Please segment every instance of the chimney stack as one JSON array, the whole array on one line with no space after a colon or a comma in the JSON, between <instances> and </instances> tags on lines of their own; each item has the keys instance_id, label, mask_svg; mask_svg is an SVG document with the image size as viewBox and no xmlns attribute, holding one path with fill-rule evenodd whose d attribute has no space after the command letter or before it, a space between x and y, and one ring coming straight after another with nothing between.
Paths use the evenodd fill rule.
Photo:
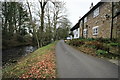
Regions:
<instances>
[{"instance_id":1,"label":"chimney stack","mask_svg":"<svg viewBox=\"0 0 120 80\"><path fill-rule=\"evenodd\" d=\"M90 8L91 10L93 7L93 3L92 1Z\"/></svg>"}]
</instances>

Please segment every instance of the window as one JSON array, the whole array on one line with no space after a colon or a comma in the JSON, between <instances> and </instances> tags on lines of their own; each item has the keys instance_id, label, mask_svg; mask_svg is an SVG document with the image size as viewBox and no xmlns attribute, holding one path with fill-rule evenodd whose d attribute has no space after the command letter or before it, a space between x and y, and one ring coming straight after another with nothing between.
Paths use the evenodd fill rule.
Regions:
<instances>
[{"instance_id":1,"label":"window","mask_svg":"<svg viewBox=\"0 0 120 80\"><path fill-rule=\"evenodd\" d=\"M84 18L84 23L88 22L87 21L87 17Z\"/></svg>"},{"instance_id":2,"label":"window","mask_svg":"<svg viewBox=\"0 0 120 80\"><path fill-rule=\"evenodd\" d=\"M99 15L99 6L98 8L94 10L93 17L95 17Z\"/></svg>"},{"instance_id":3,"label":"window","mask_svg":"<svg viewBox=\"0 0 120 80\"><path fill-rule=\"evenodd\" d=\"M84 29L83 33L85 34L83 35L87 35L88 31L87 33L87 29Z\"/></svg>"},{"instance_id":4,"label":"window","mask_svg":"<svg viewBox=\"0 0 120 80\"><path fill-rule=\"evenodd\" d=\"M93 30L93 35L98 35L98 26L96 26L92 28Z\"/></svg>"},{"instance_id":5,"label":"window","mask_svg":"<svg viewBox=\"0 0 120 80\"><path fill-rule=\"evenodd\" d=\"M78 34L76 34L76 37L78 37Z\"/></svg>"},{"instance_id":6,"label":"window","mask_svg":"<svg viewBox=\"0 0 120 80\"><path fill-rule=\"evenodd\" d=\"M76 29L76 32L78 32L78 29Z\"/></svg>"}]
</instances>

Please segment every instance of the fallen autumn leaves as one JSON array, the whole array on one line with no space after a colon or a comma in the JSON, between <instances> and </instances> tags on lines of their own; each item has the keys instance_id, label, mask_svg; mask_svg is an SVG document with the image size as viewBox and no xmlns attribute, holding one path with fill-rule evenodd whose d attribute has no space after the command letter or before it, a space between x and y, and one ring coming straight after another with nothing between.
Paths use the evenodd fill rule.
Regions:
<instances>
[{"instance_id":1,"label":"fallen autumn leaves","mask_svg":"<svg viewBox=\"0 0 120 80\"><path fill-rule=\"evenodd\" d=\"M55 70L56 70L54 58L55 58L55 56L53 52L49 52L49 53L43 55L40 57L44 57L43 60L38 62L37 64L33 65L29 71L18 78L56 78L56 77L55 73L56 74Z\"/></svg>"},{"instance_id":2,"label":"fallen autumn leaves","mask_svg":"<svg viewBox=\"0 0 120 80\"><path fill-rule=\"evenodd\" d=\"M22 59L18 62L18 64L11 66L9 66L4 69L3 70L3 78L38 78L36 79L41 78L56 78L56 67L55 52L55 43L53 43L45 47L41 48L37 50L31 54L30 54L26 57Z\"/></svg>"}]
</instances>

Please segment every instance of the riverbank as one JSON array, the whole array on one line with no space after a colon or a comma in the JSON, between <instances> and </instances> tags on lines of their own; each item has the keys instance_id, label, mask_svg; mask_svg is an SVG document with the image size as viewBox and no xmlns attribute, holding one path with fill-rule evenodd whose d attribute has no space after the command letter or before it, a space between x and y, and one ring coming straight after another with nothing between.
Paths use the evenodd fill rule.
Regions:
<instances>
[{"instance_id":1,"label":"riverbank","mask_svg":"<svg viewBox=\"0 0 120 80\"><path fill-rule=\"evenodd\" d=\"M16 47L8 49L2 50L2 67L3 67L15 64L16 63L17 63L20 58L29 54L36 50L38 48L35 46L30 46L32 45L28 46L24 46Z\"/></svg>"},{"instance_id":2,"label":"riverbank","mask_svg":"<svg viewBox=\"0 0 120 80\"><path fill-rule=\"evenodd\" d=\"M55 46L56 42L53 43L48 45L44 47L38 49L32 53L27 55L27 56L21 58L15 65L11 65L4 68L3 71L3 78L56 78L56 69L55 54Z\"/></svg>"}]
</instances>

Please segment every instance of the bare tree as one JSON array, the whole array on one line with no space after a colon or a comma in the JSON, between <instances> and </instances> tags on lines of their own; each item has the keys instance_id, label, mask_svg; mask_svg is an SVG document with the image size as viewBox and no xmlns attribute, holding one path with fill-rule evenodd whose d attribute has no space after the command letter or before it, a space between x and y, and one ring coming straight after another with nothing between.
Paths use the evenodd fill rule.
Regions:
<instances>
[{"instance_id":1,"label":"bare tree","mask_svg":"<svg viewBox=\"0 0 120 80\"><path fill-rule=\"evenodd\" d=\"M41 17L40 15L41 24L39 32L40 30L40 39L41 37L40 41L40 45L42 48L43 44L43 35L44 23L44 16L45 10L44 12L45 8L45 4L46 5L48 0L39 0L39 2L41 10L40 9L41 13Z\"/></svg>"},{"instance_id":2,"label":"bare tree","mask_svg":"<svg viewBox=\"0 0 120 80\"><path fill-rule=\"evenodd\" d=\"M59 21L60 23L61 18L65 17L67 15L64 15L65 11L65 6L64 8L65 4L64 2L54 2L54 8L53 12L54 16L53 16L54 30L54 42L56 39L56 32Z\"/></svg>"},{"instance_id":3,"label":"bare tree","mask_svg":"<svg viewBox=\"0 0 120 80\"><path fill-rule=\"evenodd\" d=\"M38 35L37 35L35 26L36 26L34 21L33 23L32 16L30 5L28 1L27 0L27 5L29 10L30 18L30 24L32 25L33 29L33 38L36 38L38 47L39 49L40 45Z\"/></svg>"},{"instance_id":4,"label":"bare tree","mask_svg":"<svg viewBox=\"0 0 120 80\"><path fill-rule=\"evenodd\" d=\"M47 31L46 31L48 34L48 39L50 43L52 40L52 15L51 17L52 14L51 13L53 8L51 6L49 2L46 6L45 13L45 17L47 18L45 18L47 23L46 28Z\"/></svg>"}]
</instances>

